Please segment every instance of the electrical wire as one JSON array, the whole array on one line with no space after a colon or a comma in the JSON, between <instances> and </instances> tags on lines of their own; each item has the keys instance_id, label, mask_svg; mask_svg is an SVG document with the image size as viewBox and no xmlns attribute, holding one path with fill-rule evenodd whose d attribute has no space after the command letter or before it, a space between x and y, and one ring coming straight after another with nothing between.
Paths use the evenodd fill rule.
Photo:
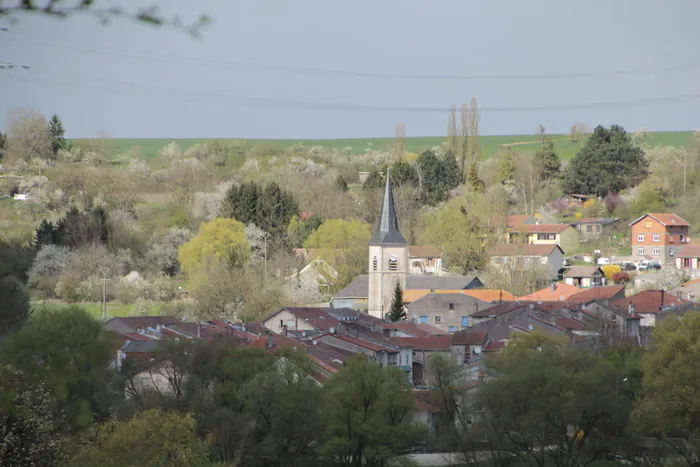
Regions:
<instances>
[{"instance_id":1,"label":"electrical wire","mask_svg":"<svg viewBox=\"0 0 700 467\"><path fill-rule=\"evenodd\" d=\"M498 75L494 74L478 75L443 74L397 73L354 70L330 69L315 67L273 66L275 65L244 63L238 61L222 59L208 59L189 57L160 53L156 55L142 50L132 50L128 52L121 50L107 50L91 47L86 47L82 44L59 42L53 40L37 41L35 35L12 32L9 36L27 43L42 46L56 47L68 50L111 56L117 56L154 62L165 62L186 65L221 67L232 67L241 72L270 72L278 74L287 74L341 78L353 78L395 80L469 81L510 81L587 78L587 77L624 76L700 71L700 64L681 65L672 67L648 67L602 71L588 71L565 73L519 74Z\"/></svg>"},{"instance_id":2,"label":"electrical wire","mask_svg":"<svg viewBox=\"0 0 700 467\"><path fill-rule=\"evenodd\" d=\"M388 112L415 113L445 113L449 111L448 107L402 106L396 105L372 105L313 101L277 98L239 96L226 93L220 93L197 90L172 88L167 86L122 81L124 82L105 80L97 81L79 77L73 77L50 72L41 72L35 68L25 73L11 77L18 83L33 82L54 86L76 87L83 90L86 86L99 88L111 92L117 92L146 99L161 99L183 103L213 103L260 107L301 109L325 111ZM700 92L675 95L603 102L525 106L519 107L479 107L479 113L508 113L577 110L630 107L639 107L680 104L700 98Z\"/></svg>"}]
</instances>

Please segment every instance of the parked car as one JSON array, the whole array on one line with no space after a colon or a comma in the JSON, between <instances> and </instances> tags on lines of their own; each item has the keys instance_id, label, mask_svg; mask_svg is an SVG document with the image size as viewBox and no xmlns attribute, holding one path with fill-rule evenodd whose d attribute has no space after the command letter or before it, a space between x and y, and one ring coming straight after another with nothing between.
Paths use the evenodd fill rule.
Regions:
<instances>
[{"instance_id":1,"label":"parked car","mask_svg":"<svg viewBox=\"0 0 700 467\"><path fill-rule=\"evenodd\" d=\"M640 264L638 270L640 271L659 270L663 267L661 265L658 261L652 260L643 260Z\"/></svg>"},{"instance_id":2,"label":"parked car","mask_svg":"<svg viewBox=\"0 0 700 467\"><path fill-rule=\"evenodd\" d=\"M633 271L637 270L637 268L633 263L629 262L624 262L620 264L620 267L622 271Z\"/></svg>"},{"instance_id":3,"label":"parked car","mask_svg":"<svg viewBox=\"0 0 700 467\"><path fill-rule=\"evenodd\" d=\"M610 258L604 257L600 257L602 258L598 258L597 263L600 266L606 265L610 264Z\"/></svg>"}]
</instances>

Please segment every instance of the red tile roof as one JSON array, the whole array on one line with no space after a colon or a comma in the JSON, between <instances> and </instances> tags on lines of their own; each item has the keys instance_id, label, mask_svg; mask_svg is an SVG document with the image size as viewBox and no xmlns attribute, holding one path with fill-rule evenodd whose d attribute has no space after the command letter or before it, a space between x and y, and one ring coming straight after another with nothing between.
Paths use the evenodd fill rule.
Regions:
<instances>
[{"instance_id":1,"label":"red tile roof","mask_svg":"<svg viewBox=\"0 0 700 467\"><path fill-rule=\"evenodd\" d=\"M336 338L343 341L348 342L375 352L379 352L382 351L390 353L395 353L399 350L386 346L382 345L362 339L353 337L346 335L337 334L333 334L332 337Z\"/></svg>"},{"instance_id":2,"label":"red tile roof","mask_svg":"<svg viewBox=\"0 0 700 467\"><path fill-rule=\"evenodd\" d=\"M700 245L683 245L677 249L675 253L676 257L687 258L700 258Z\"/></svg>"},{"instance_id":3,"label":"red tile roof","mask_svg":"<svg viewBox=\"0 0 700 467\"><path fill-rule=\"evenodd\" d=\"M492 340L487 343L487 344L483 349L484 352L494 352L502 350L506 347L506 341L496 341Z\"/></svg>"},{"instance_id":4,"label":"red tile roof","mask_svg":"<svg viewBox=\"0 0 700 467\"><path fill-rule=\"evenodd\" d=\"M550 286L537 291L519 298L518 300L549 301L566 301L570 296L583 291L579 288L565 283L556 283L554 289Z\"/></svg>"},{"instance_id":5,"label":"red tile roof","mask_svg":"<svg viewBox=\"0 0 700 467\"><path fill-rule=\"evenodd\" d=\"M308 323L317 329L324 331L328 331L332 328L336 328L340 322L329 314L327 311L322 308L304 307L287 307L283 309L295 315L301 320Z\"/></svg>"},{"instance_id":6,"label":"red tile roof","mask_svg":"<svg viewBox=\"0 0 700 467\"><path fill-rule=\"evenodd\" d=\"M559 233L571 225L567 224L520 224L511 228L509 231L515 233Z\"/></svg>"},{"instance_id":7,"label":"red tile roof","mask_svg":"<svg viewBox=\"0 0 700 467\"><path fill-rule=\"evenodd\" d=\"M556 249L561 249L557 244L528 244L506 243L504 244L497 244L492 246L489 251L489 256L548 256Z\"/></svg>"},{"instance_id":8,"label":"red tile roof","mask_svg":"<svg viewBox=\"0 0 700 467\"><path fill-rule=\"evenodd\" d=\"M301 349L309 346L299 341L283 335L270 335L254 339L248 346L248 347L264 349L274 352L282 348L293 348Z\"/></svg>"},{"instance_id":9,"label":"red tile roof","mask_svg":"<svg viewBox=\"0 0 700 467\"><path fill-rule=\"evenodd\" d=\"M496 289L469 289L461 291L464 294L483 301L489 302L510 301L515 300L515 298L511 293L504 290Z\"/></svg>"},{"instance_id":10,"label":"red tile roof","mask_svg":"<svg viewBox=\"0 0 700 467\"><path fill-rule=\"evenodd\" d=\"M563 329L580 330L585 330L586 326L581 322L577 320L571 318L565 317L558 317L555 322L558 327Z\"/></svg>"},{"instance_id":11,"label":"red tile roof","mask_svg":"<svg viewBox=\"0 0 700 467\"><path fill-rule=\"evenodd\" d=\"M665 226L688 226L690 225L687 221L673 213L649 213L642 216L631 223L630 222L630 226L634 225L643 219L648 216L656 220Z\"/></svg>"},{"instance_id":12,"label":"red tile roof","mask_svg":"<svg viewBox=\"0 0 700 467\"><path fill-rule=\"evenodd\" d=\"M154 328L158 325L167 326L173 324L184 323L180 319L170 316L133 316L131 317L116 317L109 320L105 325L112 323L117 323L135 330L139 328L146 328L150 327Z\"/></svg>"},{"instance_id":13,"label":"red tile roof","mask_svg":"<svg viewBox=\"0 0 700 467\"><path fill-rule=\"evenodd\" d=\"M469 315L474 318L487 318L501 315L518 309L527 305L519 302L502 302L502 303L492 306L484 310Z\"/></svg>"},{"instance_id":14,"label":"red tile roof","mask_svg":"<svg viewBox=\"0 0 700 467\"><path fill-rule=\"evenodd\" d=\"M532 216L528 215L508 215L507 218L507 227L511 228L512 227L523 224Z\"/></svg>"},{"instance_id":15,"label":"red tile roof","mask_svg":"<svg viewBox=\"0 0 700 467\"><path fill-rule=\"evenodd\" d=\"M597 300L610 300L620 293L624 293L625 287L621 285L613 286L597 287L585 290L570 296L566 301L569 303L573 303L578 304L591 302Z\"/></svg>"},{"instance_id":16,"label":"red tile roof","mask_svg":"<svg viewBox=\"0 0 700 467\"><path fill-rule=\"evenodd\" d=\"M423 337L402 337L392 338L391 342L399 346L406 347L412 347L417 350L449 350L452 343L453 336L449 334L444 334L440 335L434 335Z\"/></svg>"},{"instance_id":17,"label":"red tile roof","mask_svg":"<svg viewBox=\"0 0 700 467\"><path fill-rule=\"evenodd\" d=\"M488 334L484 331L461 330L454 333L453 335L452 344L455 345L483 345L486 340L487 335Z\"/></svg>"},{"instance_id":18,"label":"red tile roof","mask_svg":"<svg viewBox=\"0 0 700 467\"><path fill-rule=\"evenodd\" d=\"M622 310L628 310L630 302L634 306L635 314L656 313L660 312L660 306L667 307L678 307L692 304L692 302L677 297L668 292L660 290L645 290L634 295L617 300L612 304L615 309Z\"/></svg>"}]
</instances>

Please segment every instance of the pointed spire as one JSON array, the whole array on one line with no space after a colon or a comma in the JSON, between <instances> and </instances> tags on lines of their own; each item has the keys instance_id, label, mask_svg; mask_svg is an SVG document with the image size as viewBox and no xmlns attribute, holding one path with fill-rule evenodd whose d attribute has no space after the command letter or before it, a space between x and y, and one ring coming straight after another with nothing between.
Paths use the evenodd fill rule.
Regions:
<instances>
[{"instance_id":1,"label":"pointed spire","mask_svg":"<svg viewBox=\"0 0 700 467\"><path fill-rule=\"evenodd\" d=\"M387 168L384 197L377 227L370 240L369 245L405 245L407 242L402 235L399 230L395 209L392 185L389 171Z\"/></svg>"}]
</instances>

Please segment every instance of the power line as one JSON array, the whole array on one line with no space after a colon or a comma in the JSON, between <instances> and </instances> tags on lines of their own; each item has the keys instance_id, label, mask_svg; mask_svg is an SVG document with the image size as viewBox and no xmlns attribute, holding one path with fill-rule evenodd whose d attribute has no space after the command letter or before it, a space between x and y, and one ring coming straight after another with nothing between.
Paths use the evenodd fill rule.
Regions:
<instances>
[{"instance_id":1,"label":"power line","mask_svg":"<svg viewBox=\"0 0 700 467\"><path fill-rule=\"evenodd\" d=\"M191 65L219 67L235 67L237 71L248 72L265 71L277 73L284 73L309 76L320 76L340 78L354 78L396 80L470 81L500 81L523 80L569 79L593 77L642 75L681 72L688 72L700 70L700 64L690 65L681 65L670 67L647 67L601 71L588 71L565 73L521 74L498 75L494 74L480 75L402 73L333 69L313 67L278 66L263 64L242 63L238 61L222 59L206 59L159 53L155 55L147 51L139 50L134 50L127 52L120 50L108 50L67 43L62 43L52 40L43 42L36 40L36 35L28 36L21 33L12 33L11 36L19 37L23 41L35 45L57 47L75 51L111 56L118 56L143 60L151 62L155 61Z\"/></svg>"},{"instance_id":2,"label":"power line","mask_svg":"<svg viewBox=\"0 0 700 467\"><path fill-rule=\"evenodd\" d=\"M325 111L390 112L415 113L448 113L449 107L402 106L392 105L369 105L348 103L318 102L280 98L238 96L229 94L165 87L165 86L131 82L121 82L104 80L95 82L86 80L82 77L62 77L54 73L47 73L44 77L34 70L19 77L12 77L18 82L29 82L33 81L54 86L76 87L82 89L88 86L105 89L109 92L121 92L133 96L194 103L221 103L244 106L301 109ZM483 107L478 110L484 113L509 113L596 109L605 108L640 107L677 104L700 98L700 92L667 96L602 102L544 105L536 105L516 107Z\"/></svg>"}]
</instances>

